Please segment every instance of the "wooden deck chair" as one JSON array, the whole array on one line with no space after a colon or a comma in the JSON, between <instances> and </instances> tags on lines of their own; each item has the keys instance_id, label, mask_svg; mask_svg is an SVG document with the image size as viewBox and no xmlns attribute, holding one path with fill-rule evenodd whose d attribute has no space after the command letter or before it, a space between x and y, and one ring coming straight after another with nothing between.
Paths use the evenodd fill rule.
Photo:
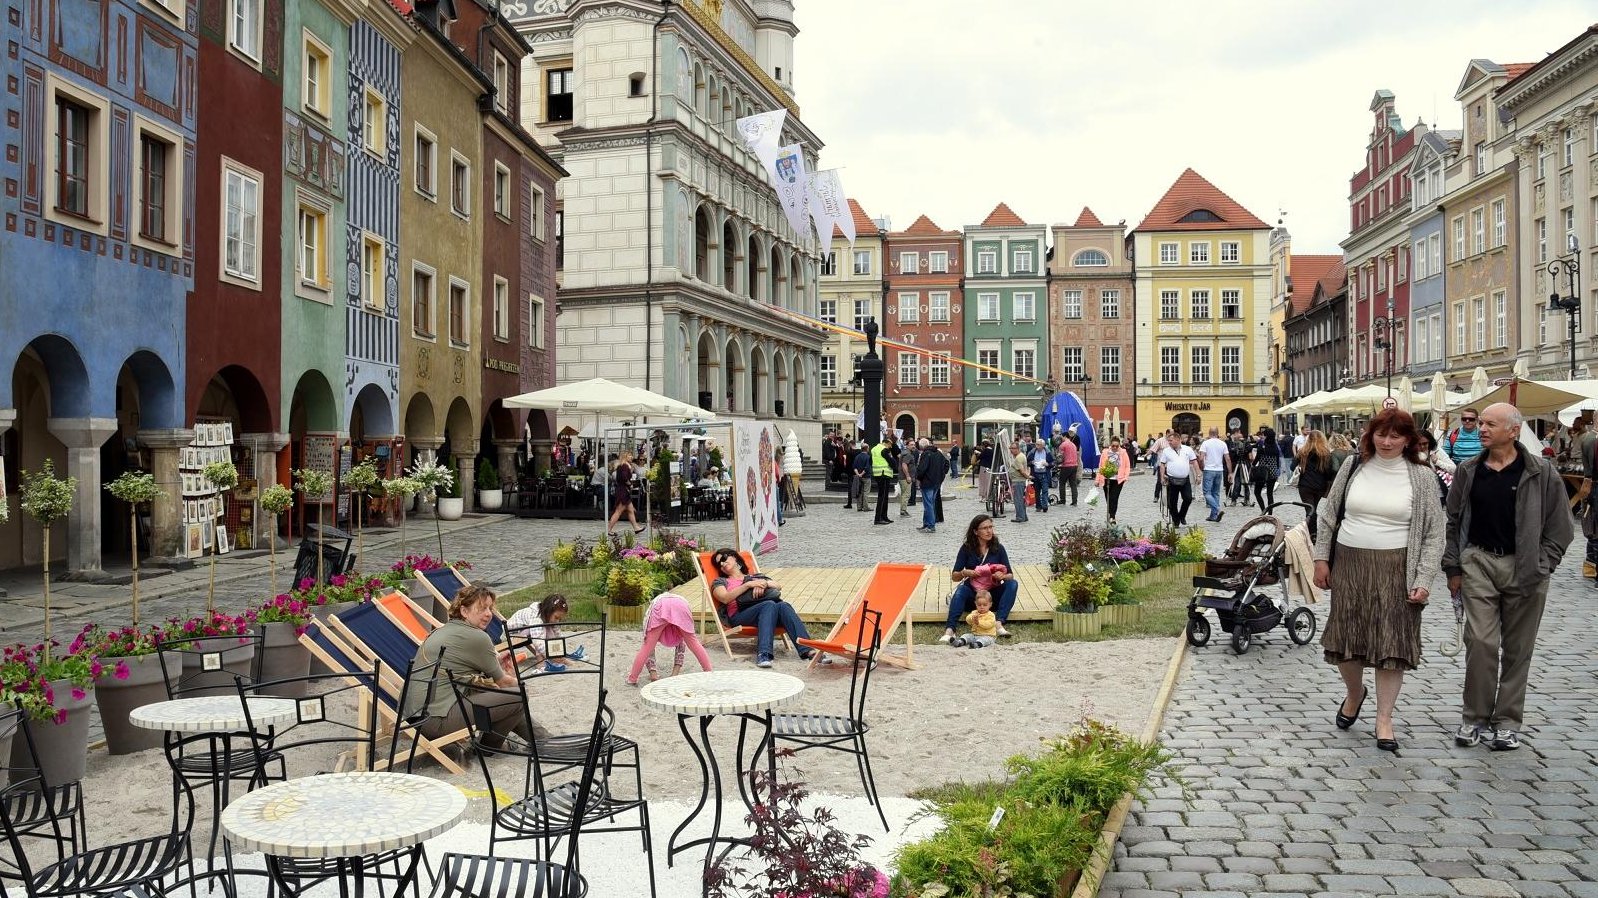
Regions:
<instances>
[{"instance_id":1,"label":"wooden deck chair","mask_svg":"<svg viewBox=\"0 0 1598 898\"><path fill-rule=\"evenodd\" d=\"M880 644L887 645L899 625L904 625L906 652L902 655L878 654L877 661L913 670L913 636L909 608L911 600L921 592L928 570L926 565L881 562L876 565L871 576L843 612L825 639L798 639L798 644L838 657L852 659L865 656L870 650L871 636L867 634L867 645L858 645L851 641L859 632L858 623L852 623L867 602L872 611L881 614ZM818 663L821 658L819 654L812 657L810 667Z\"/></svg>"},{"instance_id":2,"label":"wooden deck chair","mask_svg":"<svg viewBox=\"0 0 1598 898\"><path fill-rule=\"evenodd\" d=\"M364 672L370 667L369 662L363 663L359 652L330 630L313 621L300 637L300 641L316 659L335 673L350 674ZM405 687L401 671L409 669L408 665L398 670L384 666L378 672L376 693L373 697L377 707L380 730L390 731L400 725L400 697ZM465 740L470 732L465 728L434 740L417 734L416 749L432 757L451 773L464 774L464 769L443 750L447 745ZM384 769L389 765L390 758L375 758L371 769ZM392 758L395 765L410 758L410 749Z\"/></svg>"},{"instance_id":3,"label":"wooden deck chair","mask_svg":"<svg viewBox=\"0 0 1598 898\"><path fill-rule=\"evenodd\" d=\"M732 639L751 640L757 639L757 628L752 626L724 626L710 584L722 575L715 569L711 560L715 552L697 552L697 557L700 580L706 598L700 609L700 632L705 632L707 619L709 627L713 627L720 637L724 649L731 658L748 657L753 654L753 650L743 653L734 652L731 643ZM741 550L740 555L750 573L759 573L759 567L751 552ZM775 638L785 649L788 645L787 633L780 627L775 630Z\"/></svg>"},{"instance_id":4,"label":"wooden deck chair","mask_svg":"<svg viewBox=\"0 0 1598 898\"><path fill-rule=\"evenodd\" d=\"M377 597L372 600L382 615L408 634L417 645L442 625L437 619L401 592L395 591Z\"/></svg>"},{"instance_id":5,"label":"wooden deck chair","mask_svg":"<svg viewBox=\"0 0 1598 898\"><path fill-rule=\"evenodd\" d=\"M414 571L413 576L433 598L438 607L433 613L436 618L443 619L447 614L448 606L459 589L471 583L459 570L450 565L425 571Z\"/></svg>"}]
</instances>

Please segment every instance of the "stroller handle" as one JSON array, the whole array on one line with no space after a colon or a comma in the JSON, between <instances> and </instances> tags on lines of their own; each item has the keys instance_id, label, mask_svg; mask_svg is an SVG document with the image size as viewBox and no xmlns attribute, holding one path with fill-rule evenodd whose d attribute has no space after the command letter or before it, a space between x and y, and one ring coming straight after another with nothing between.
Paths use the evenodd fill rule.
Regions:
<instances>
[{"instance_id":1,"label":"stroller handle","mask_svg":"<svg viewBox=\"0 0 1598 898\"><path fill-rule=\"evenodd\" d=\"M1270 504L1265 510L1265 514L1274 514L1277 508L1288 506L1295 506L1304 510L1307 519L1314 513L1314 507L1308 503L1300 501L1293 501L1283 500Z\"/></svg>"}]
</instances>

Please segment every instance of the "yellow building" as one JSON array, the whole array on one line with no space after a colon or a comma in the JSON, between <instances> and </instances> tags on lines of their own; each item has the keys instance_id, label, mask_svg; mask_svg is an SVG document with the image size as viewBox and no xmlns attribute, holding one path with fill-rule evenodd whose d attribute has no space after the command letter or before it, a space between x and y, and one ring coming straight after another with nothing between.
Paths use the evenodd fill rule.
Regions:
<instances>
[{"instance_id":1,"label":"yellow building","mask_svg":"<svg viewBox=\"0 0 1598 898\"><path fill-rule=\"evenodd\" d=\"M1136 287L1136 431L1141 438L1169 427L1185 433L1206 433L1210 426L1249 432L1271 423L1272 366L1269 361L1272 294L1271 227L1189 168L1182 174L1133 233Z\"/></svg>"},{"instance_id":2,"label":"yellow building","mask_svg":"<svg viewBox=\"0 0 1598 898\"><path fill-rule=\"evenodd\" d=\"M868 318L876 318L880 329L884 328L883 295L885 230L870 218L855 199L847 201L857 234L853 246L836 228L823 259L819 285L819 318L828 323L862 331ZM863 406L864 396L861 387L852 385L855 357L867 352L864 340L828 331L820 358L820 387L822 408L843 408L858 412ZM844 426L842 432L852 435L852 427ZM883 408L885 413L890 409L886 397Z\"/></svg>"}]
</instances>

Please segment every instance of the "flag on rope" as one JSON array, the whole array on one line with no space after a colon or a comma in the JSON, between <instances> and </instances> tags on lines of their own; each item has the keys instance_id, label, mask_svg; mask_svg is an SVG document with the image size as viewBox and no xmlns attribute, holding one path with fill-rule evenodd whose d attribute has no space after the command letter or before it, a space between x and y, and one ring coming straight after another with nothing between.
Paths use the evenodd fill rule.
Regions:
<instances>
[{"instance_id":1,"label":"flag on rope","mask_svg":"<svg viewBox=\"0 0 1598 898\"><path fill-rule=\"evenodd\" d=\"M835 227L842 228L852 247L855 240L854 219L847 206L847 199L842 190L838 170L832 169L812 173L809 180L809 211L825 251L828 247Z\"/></svg>"},{"instance_id":2,"label":"flag on rope","mask_svg":"<svg viewBox=\"0 0 1598 898\"><path fill-rule=\"evenodd\" d=\"M791 144L778 149L771 173L776 187L779 199L788 220L802 243L806 238L809 224L808 205L808 179L804 158L799 144Z\"/></svg>"},{"instance_id":3,"label":"flag on rope","mask_svg":"<svg viewBox=\"0 0 1598 898\"><path fill-rule=\"evenodd\" d=\"M778 109L736 119L736 128L746 148L755 155L775 181L774 163L780 143L781 130L787 113L786 109Z\"/></svg>"}]
</instances>

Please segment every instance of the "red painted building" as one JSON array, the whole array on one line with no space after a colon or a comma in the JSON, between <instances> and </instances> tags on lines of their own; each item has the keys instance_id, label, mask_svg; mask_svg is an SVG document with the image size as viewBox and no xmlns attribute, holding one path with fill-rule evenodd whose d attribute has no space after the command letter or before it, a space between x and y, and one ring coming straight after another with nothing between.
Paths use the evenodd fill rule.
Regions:
<instances>
[{"instance_id":1,"label":"red painted building","mask_svg":"<svg viewBox=\"0 0 1598 898\"><path fill-rule=\"evenodd\" d=\"M1393 93L1378 89L1369 106L1373 117L1364 164L1350 180L1350 235L1342 242L1348 274L1349 341L1348 372L1356 384L1385 378L1390 368L1395 377L1406 369L1409 357L1408 328L1411 265L1410 228L1405 219L1412 210L1409 169L1419 138L1427 132L1423 122L1406 131L1397 113ZM1389 335L1372 330L1376 319L1391 317L1399 319ZM1391 343L1391 350L1377 346L1381 342Z\"/></svg>"},{"instance_id":2,"label":"red painted building","mask_svg":"<svg viewBox=\"0 0 1598 898\"><path fill-rule=\"evenodd\" d=\"M960 306L962 295L963 243L960 231L944 231L923 214L907 230L888 233L884 253L886 307L882 332L884 337L932 353L931 357L911 351L889 349L883 403L896 416L892 426L904 426L898 419L908 416L916 436L928 436L944 449L963 432L963 407L964 367L948 360L962 358L963 322Z\"/></svg>"}]
</instances>

